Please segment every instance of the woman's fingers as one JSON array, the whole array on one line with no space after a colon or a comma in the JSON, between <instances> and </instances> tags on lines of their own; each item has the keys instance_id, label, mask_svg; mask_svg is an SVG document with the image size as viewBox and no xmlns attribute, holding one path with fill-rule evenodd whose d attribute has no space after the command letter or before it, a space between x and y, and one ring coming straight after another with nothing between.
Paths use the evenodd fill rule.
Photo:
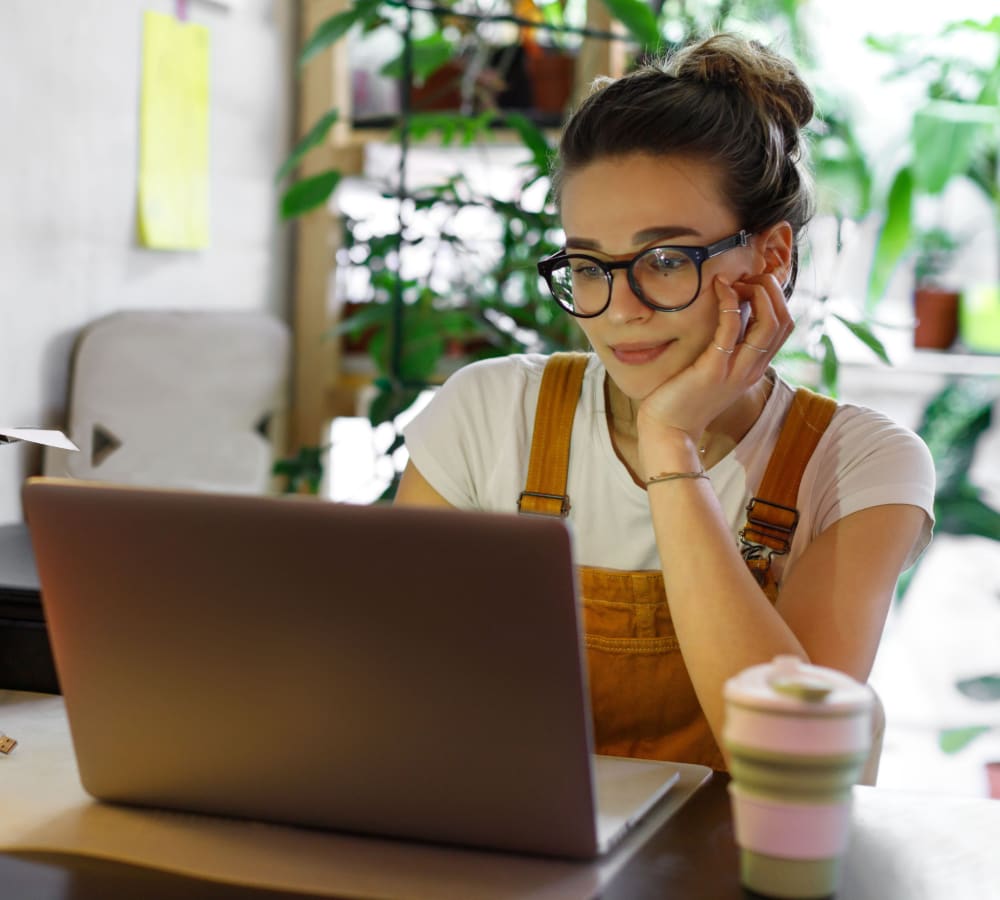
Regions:
<instances>
[{"instance_id":1,"label":"woman's fingers","mask_svg":"<svg viewBox=\"0 0 1000 900\"><path fill-rule=\"evenodd\" d=\"M751 368L761 368L753 362L763 363L764 369L784 342L791 330L793 323L780 285L772 275L760 275L737 282L732 286L748 303L753 311L740 348L749 356ZM754 362L753 355L761 358Z\"/></svg>"}]
</instances>

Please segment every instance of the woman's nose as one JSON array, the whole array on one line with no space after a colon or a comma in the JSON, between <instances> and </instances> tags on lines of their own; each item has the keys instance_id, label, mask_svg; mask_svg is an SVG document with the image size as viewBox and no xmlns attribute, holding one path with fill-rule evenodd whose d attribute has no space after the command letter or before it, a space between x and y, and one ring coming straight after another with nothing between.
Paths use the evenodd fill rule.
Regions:
<instances>
[{"instance_id":1,"label":"woman's nose","mask_svg":"<svg viewBox=\"0 0 1000 900\"><path fill-rule=\"evenodd\" d=\"M610 302L605 314L611 320L615 322L628 322L648 318L654 311L640 300L631 287L625 271L617 270L610 273L612 277Z\"/></svg>"}]
</instances>

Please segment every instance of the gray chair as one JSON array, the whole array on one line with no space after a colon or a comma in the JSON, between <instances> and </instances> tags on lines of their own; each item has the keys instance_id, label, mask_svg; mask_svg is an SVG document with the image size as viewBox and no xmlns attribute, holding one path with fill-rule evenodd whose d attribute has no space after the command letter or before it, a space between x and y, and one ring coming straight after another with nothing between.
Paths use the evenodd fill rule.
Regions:
<instances>
[{"instance_id":1,"label":"gray chair","mask_svg":"<svg viewBox=\"0 0 1000 900\"><path fill-rule=\"evenodd\" d=\"M120 483L250 493L270 490L273 444L286 403L291 338L286 324L270 315L253 312L186 310L118 312L96 320L80 332L73 351L66 432L81 450L77 453L47 449L43 467L44 474Z\"/></svg>"}]
</instances>

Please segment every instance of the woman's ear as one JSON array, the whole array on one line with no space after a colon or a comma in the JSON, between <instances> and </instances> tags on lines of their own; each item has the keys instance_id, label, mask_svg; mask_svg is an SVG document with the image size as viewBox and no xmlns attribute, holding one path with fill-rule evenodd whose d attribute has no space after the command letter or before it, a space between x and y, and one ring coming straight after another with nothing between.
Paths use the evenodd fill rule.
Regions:
<instances>
[{"instance_id":1,"label":"woman's ear","mask_svg":"<svg viewBox=\"0 0 1000 900\"><path fill-rule=\"evenodd\" d=\"M758 233L757 238L756 249L763 264L762 273L773 274L782 286L787 283L791 272L794 241L793 230L788 222L782 221Z\"/></svg>"}]
</instances>

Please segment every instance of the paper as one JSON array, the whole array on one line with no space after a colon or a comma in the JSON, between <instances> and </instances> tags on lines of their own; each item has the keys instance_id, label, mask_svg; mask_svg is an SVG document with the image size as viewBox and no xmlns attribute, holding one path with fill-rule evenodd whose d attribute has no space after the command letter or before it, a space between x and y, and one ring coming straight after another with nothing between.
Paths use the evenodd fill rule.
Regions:
<instances>
[{"instance_id":1,"label":"paper","mask_svg":"<svg viewBox=\"0 0 1000 900\"><path fill-rule=\"evenodd\" d=\"M154 249L175 250L205 248L209 239L209 194L208 173L209 151L208 109L209 99L209 33L206 27L177 21L173 16L147 11L144 15L138 198L138 227L140 244Z\"/></svg>"},{"instance_id":2,"label":"paper","mask_svg":"<svg viewBox=\"0 0 1000 900\"><path fill-rule=\"evenodd\" d=\"M596 896L643 842L696 791L704 777L701 766L681 766L681 778L666 800L615 850L596 862L577 862L453 848L221 818L116 806L93 801L80 786L62 697L0 690L0 725L20 742L14 752L0 760L0 795L3 799L3 814L0 818L0 850L41 850L91 855L228 882L325 895L422 900L430 896L444 900L582 900Z\"/></svg>"},{"instance_id":3,"label":"paper","mask_svg":"<svg viewBox=\"0 0 1000 900\"><path fill-rule=\"evenodd\" d=\"M11 443L21 441L59 448L67 450L78 451L78 447L67 437L61 431L48 429L15 427L0 427L0 443Z\"/></svg>"}]
</instances>

